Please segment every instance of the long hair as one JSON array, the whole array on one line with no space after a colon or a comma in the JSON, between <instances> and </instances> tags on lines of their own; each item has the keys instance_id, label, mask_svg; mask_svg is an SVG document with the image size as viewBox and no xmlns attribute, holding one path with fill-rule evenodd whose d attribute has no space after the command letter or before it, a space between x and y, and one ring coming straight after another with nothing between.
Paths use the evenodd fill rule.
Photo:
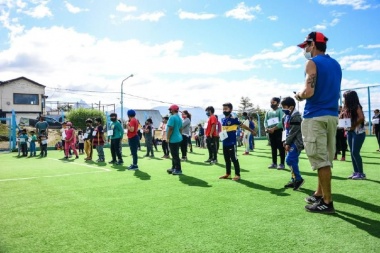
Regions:
<instances>
[{"instance_id":1,"label":"long hair","mask_svg":"<svg viewBox=\"0 0 380 253\"><path fill-rule=\"evenodd\" d=\"M354 123L357 121L358 117L357 110L359 106L361 110L362 108L361 104L360 104L358 96L356 92L352 90L348 90L343 94L344 100L344 107L343 109L347 115L347 116L351 118L351 122ZM361 124L364 124L364 120L363 123Z\"/></svg>"},{"instance_id":2,"label":"long hair","mask_svg":"<svg viewBox=\"0 0 380 253\"><path fill-rule=\"evenodd\" d=\"M187 117L187 119L188 117L191 122L191 114L186 110L182 111L182 113L184 113Z\"/></svg>"}]
</instances>

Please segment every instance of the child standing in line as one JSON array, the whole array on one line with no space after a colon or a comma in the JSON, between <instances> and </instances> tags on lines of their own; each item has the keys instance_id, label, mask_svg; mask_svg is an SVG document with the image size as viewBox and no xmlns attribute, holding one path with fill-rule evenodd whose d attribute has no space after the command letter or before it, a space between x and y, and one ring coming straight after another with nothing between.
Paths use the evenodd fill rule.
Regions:
<instances>
[{"instance_id":1,"label":"child standing in line","mask_svg":"<svg viewBox=\"0 0 380 253\"><path fill-rule=\"evenodd\" d=\"M36 156L36 146L37 136L36 136L34 131L31 131L30 134L31 134L30 139L30 156L28 157Z\"/></svg>"},{"instance_id":2,"label":"child standing in line","mask_svg":"<svg viewBox=\"0 0 380 253\"><path fill-rule=\"evenodd\" d=\"M234 165L235 171L235 177L231 180L236 181L240 180L240 165L237 156L237 149L236 145L237 143L237 139L236 132L239 126L245 130L249 131L250 133L254 132L249 127L240 122L238 118L233 117L232 113L233 105L230 103L224 103L223 106L223 113L225 117L222 120L222 131L220 134L223 144L223 154L226 165L226 174L218 178L221 179L231 179L231 163L235 164Z\"/></svg>"},{"instance_id":3,"label":"child standing in line","mask_svg":"<svg viewBox=\"0 0 380 253\"><path fill-rule=\"evenodd\" d=\"M21 146L20 139L22 134L22 130L20 129L18 132L16 142L17 147L18 151L18 156L21 156Z\"/></svg>"},{"instance_id":4,"label":"child standing in line","mask_svg":"<svg viewBox=\"0 0 380 253\"><path fill-rule=\"evenodd\" d=\"M92 147L93 131L94 129L92 125L93 121L90 118L85 121L86 125L86 131L84 134L84 149L87 157L83 160L90 161L92 160L93 146Z\"/></svg>"},{"instance_id":5,"label":"child standing in line","mask_svg":"<svg viewBox=\"0 0 380 253\"><path fill-rule=\"evenodd\" d=\"M21 148L22 156L27 156L28 150L27 143L28 137L26 129L23 129L21 134L19 138L20 140L20 144Z\"/></svg>"},{"instance_id":6,"label":"child standing in line","mask_svg":"<svg viewBox=\"0 0 380 253\"><path fill-rule=\"evenodd\" d=\"M151 126L153 123L151 118L150 118L146 120L144 130L144 134L145 142L147 150L147 155L146 153L145 157L151 156L149 157L154 157L153 147L152 126Z\"/></svg>"},{"instance_id":7,"label":"child standing in line","mask_svg":"<svg viewBox=\"0 0 380 253\"><path fill-rule=\"evenodd\" d=\"M92 145L97 148L96 149L98 154L98 158L97 162L105 162L105 157L103 148L104 146L105 141L104 130L102 124L102 119L100 118L96 118L95 121L96 126L92 134L93 134Z\"/></svg>"},{"instance_id":8,"label":"child standing in line","mask_svg":"<svg viewBox=\"0 0 380 253\"><path fill-rule=\"evenodd\" d=\"M78 132L78 148L79 154L84 154L84 139L83 132L84 131L80 130Z\"/></svg>"},{"instance_id":9,"label":"child standing in line","mask_svg":"<svg viewBox=\"0 0 380 253\"><path fill-rule=\"evenodd\" d=\"M164 116L163 119L162 123L160 127L161 131L162 144L162 148L164 153L164 156L161 158L170 158L168 145L167 138L166 128L167 122L169 118L168 116Z\"/></svg>"},{"instance_id":10,"label":"child standing in line","mask_svg":"<svg viewBox=\"0 0 380 253\"><path fill-rule=\"evenodd\" d=\"M296 104L294 99L290 97L285 97L281 103L283 109L282 110L284 114L283 119L282 118L286 136L285 135L283 139L285 151L287 151L286 160L287 165L290 167L292 177L290 182L283 187L288 188L293 188L293 190L298 190L305 182L300 173L298 164L299 162L299 156L301 152L304 147L302 138L301 127L302 118L300 113L294 108Z\"/></svg>"},{"instance_id":11,"label":"child standing in line","mask_svg":"<svg viewBox=\"0 0 380 253\"><path fill-rule=\"evenodd\" d=\"M42 157L46 157L47 155L47 137L46 132L45 130L41 130L38 139L39 137L40 148L41 152L40 156Z\"/></svg>"},{"instance_id":12,"label":"child standing in line","mask_svg":"<svg viewBox=\"0 0 380 253\"><path fill-rule=\"evenodd\" d=\"M69 152L70 146L76 156L75 160L79 158L78 153L75 146L76 140L75 130L74 129L71 122L67 122L67 128L65 131L65 137L66 135L65 144L65 159L68 159Z\"/></svg>"},{"instance_id":13,"label":"child standing in line","mask_svg":"<svg viewBox=\"0 0 380 253\"><path fill-rule=\"evenodd\" d=\"M65 131L67 128L67 122L63 122L62 124L62 128L60 130L61 136L62 148L64 151L65 145ZM69 153L69 157L73 156L72 155L72 152L70 148Z\"/></svg>"},{"instance_id":14,"label":"child standing in line","mask_svg":"<svg viewBox=\"0 0 380 253\"><path fill-rule=\"evenodd\" d=\"M138 131L138 122L136 118L135 119L136 113L134 110L129 110L127 111L128 119L129 119L126 125L127 129L127 132L128 142L132 156L132 163L128 168L128 170L138 170L138 160L137 151L138 149L139 137L137 133Z\"/></svg>"}]
</instances>

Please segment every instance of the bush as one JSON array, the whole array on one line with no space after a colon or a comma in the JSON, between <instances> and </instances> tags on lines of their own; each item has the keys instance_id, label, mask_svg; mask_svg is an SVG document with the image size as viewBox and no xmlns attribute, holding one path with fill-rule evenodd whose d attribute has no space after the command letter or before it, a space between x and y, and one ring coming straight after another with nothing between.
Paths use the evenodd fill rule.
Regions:
<instances>
[{"instance_id":1,"label":"bush","mask_svg":"<svg viewBox=\"0 0 380 253\"><path fill-rule=\"evenodd\" d=\"M95 118L102 118L102 125L106 125L106 118L104 114L101 111L94 109L78 108L80 109L75 109L70 111L67 116L67 120L71 122L76 129L80 128L82 130L86 128L86 124L85 121L89 118L93 120L93 124L95 124Z\"/></svg>"}]
</instances>

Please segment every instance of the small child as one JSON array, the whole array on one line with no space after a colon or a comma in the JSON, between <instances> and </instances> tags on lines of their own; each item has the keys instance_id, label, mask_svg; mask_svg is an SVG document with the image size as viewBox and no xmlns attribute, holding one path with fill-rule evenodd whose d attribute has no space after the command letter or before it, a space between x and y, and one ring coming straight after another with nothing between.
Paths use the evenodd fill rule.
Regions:
<instances>
[{"instance_id":1,"label":"small child","mask_svg":"<svg viewBox=\"0 0 380 253\"><path fill-rule=\"evenodd\" d=\"M28 137L26 129L23 129L21 135L19 136L20 144L21 148L22 156L27 156L28 150L27 143Z\"/></svg>"},{"instance_id":2,"label":"small child","mask_svg":"<svg viewBox=\"0 0 380 253\"><path fill-rule=\"evenodd\" d=\"M39 136L40 148L41 152L40 156L42 157L46 157L47 155L47 137L46 132L45 130L41 130Z\"/></svg>"},{"instance_id":3,"label":"small child","mask_svg":"<svg viewBox=\"0 0 380 253\"><path fill-rule=\"evenodd\" d=\"M63 158L68 159L69 157L69 149L71 148L76 156L75 159L77 159L79 158L78 153L75 146L76 142L76 139L75 130L73 127L71 122L67 122L67 128L65 131L65 138L66 136L65 143L65 157Z\"/></svg>"},{"instance_id":4,"label":"small child","mask_svg":"<svg viewBox=\"0 0 380 253\"><path fill-rule=\"evenodd\" d=\"M21 156L21 146L20 139L22 135L22 131L21 128L18 132L16 142L17 147L18 151L18 156Z\"/></svg>"},{"instance_id":5,"label":"small child","mask_svg":"<svg viewBox=\"0 0 380 253\"><path fill-rule=\"evenodd\" d=\"M290 182L283 187L288 188L293 188L293 190L298 190L304 183L304 179L301 177L298 164L299 162L299 157L300 153L304 147L302 138L301 127L302 118L299 112L295 108L295 100L290 97L285 97L281 103L284 114L283 118L283 122L285 134L283 134L283 139L285 151L287 151L286 162L289 167L290 167L292 176Z\"/></svg>"},{"instance_id":6,"label":"small child","mask_svg":"<svg viewBox=\"0 0 380 253\"><path fill-rule=\"evenodd\" d=\"M31 131L30 134L31 134L30 139L30 156L28 157L36 156L36 146L37 136L36 136L34 131Z\"/></svg>"},{"instance_id":7,"label":"small child","mask_svg":"<svg viewBox=\"0 0 380 253\"><path fill-rule=\"evenodd\" d=\"M105 160L104 150L103 149L105 141L104 130L102 124L102 119L100 118L96 118L95 121L96 126L92 133L93 136L92 141L92 145L97 148L96 149L98 154L98 158L97 162L104 162Z\"/></svg>"},{"instance_id":8,"label":"small child","mask_svg":"<svg viewBox=\"0 0 380 253\"><path fill-rule=\"evenodd\" d=\"M84 154L84 138L83 133L80 129L78 132L78 148L79 154Z\"/></svg>"},{"instance_id":9,"label":"small child","mask_svg":"<svg viewBox=\"0 0 380 253\"><path fill-rule=\"evenodd\" d=\"M143 132L144 132L145 143L146 145L147 151L147 155L146 153L145 157L154 157L153 144L153 138L152 134L153 130L152 125L153 123L151 118L150 118L146 120Z\"/></svg>"}]
</instances>

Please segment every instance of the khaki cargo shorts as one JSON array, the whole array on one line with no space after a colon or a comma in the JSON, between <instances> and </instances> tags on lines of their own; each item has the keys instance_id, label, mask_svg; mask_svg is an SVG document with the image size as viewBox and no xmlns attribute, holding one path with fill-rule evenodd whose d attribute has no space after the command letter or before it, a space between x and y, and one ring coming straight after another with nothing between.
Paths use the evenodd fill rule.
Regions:
<instances>
[{"instance_id":1,"label":"khaki cargo shorts","mask_svg":"<svg viewBox=\"0 0 380 253\"><path fill-rule=\"evenodd\" d=\"M336 144L336 131L338 123L338 117L330 116L323 116L319 117L305 119L303 120L301 126L302 136L306 153L313 170L316 170L328 166L333 166L333 159L335 154Z\"/></svg>"}]
</instances>

